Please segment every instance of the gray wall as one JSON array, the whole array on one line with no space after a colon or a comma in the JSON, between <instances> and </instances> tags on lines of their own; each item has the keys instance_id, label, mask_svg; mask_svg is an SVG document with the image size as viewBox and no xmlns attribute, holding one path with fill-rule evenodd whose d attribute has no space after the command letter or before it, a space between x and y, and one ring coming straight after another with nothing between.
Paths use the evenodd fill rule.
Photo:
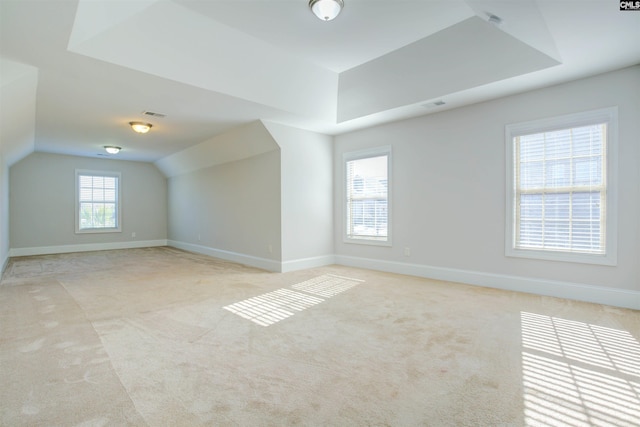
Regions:
<instances>
[{"instance_id":1,"label":"gray wall","mask_svg":"<svg viewBox=\"0 0 640 427\"><path fill-rule=\"evenodd\" d=\"M333 139L329 136L268 122L257 122L216 137L196 147L171 156L160 162L163 169L176 175L169 177L169 244L177 247L276 271L288 271L333 263ZM205 167L199 166L214 161L222 163Z\"/></svg>"},{"instance_id":2,"label":"gray wall","mask_svg":"<svg viewBox=\"0 0 640 427\"><path fill-rule=\"evenodd\" d=\"M9 167L32 152L34 148L36 105L36 96L38 81L38 71L35 67L0 58L0 108L1 112L0 117L0 267L5 266L10 252L9 219Z\"/></svg>"},{"instance_id":3,"label":"gray wall","mask_svg":"<svg viewBox=\"0 0 640 427\"><path fill-rule=\"evenodd\" d=\"M397 263L437 267L440 272L450 269L494 274L533 278L636 291L640 291L640 140L640 66L492 101L337 136L334 149L335 215L334 239L338 261L361 258ZM618 263L616 267L510 258L505 256L505 125L509 124L601 108L619 106L619 148ZM350 244L342 241L343 218L342 209L342 156L344 152L391 144L393 151L393 247L384 247ZM410 248L410 256L404 256L404 248Z\"/></svg>"},{"instance_id":4,"label":"gray wall","mask_svg":"<svg viewBox=\"0 0 640 427\"><path fill-rule=\"evenodd\" d=\"M100 159L35 152L10 167L10 242L12 251L26 248L59 247L92 244L132 243L146 241L167 240L167 180L153 164L109 159ZM121 173L121 192L122 233L75 234L75 169L117 171ZM137 237L132 237L134 231Z\"/></svg>"},{"instance_id":5,"label":"gray wall","mask_svg":"<svg viewBox=\"0 0 640 427\"><path fill-rule=\"evenodd\" d=\"M225 256L224 252L275 261L281 261L280 194L280 154L278 149L240 160L213 166L189 173L169 178L168 183L169 218L168 226L170 243L183 248L220 256L224 258L237 259L232 256Z\"/></svg>"},{"instance_id":6,"label":"gray wall","mask_svg":"<svg viewBox=\"0 0 640 427\"><path fill-rule=\"evenodd\" d=\"M273 142L271 151L165 178L153 164L34 153L12 166L9 172L10 249L75 246L86 244L131 243L131 232L136 232L138 242L166 239L180 247L233 259L234 254L255 265L276 270L286 263L303 268L305 258L321 258L328 263L335 258L336 262L406 273L439 277L448 272L448 279L497 287L517 279L528 286L513 289L579 299L596 288L590 300L629 306L622 301L630 295L640 308L640 143L640 66L479 104L336 136L331 149L330 137L267 123L268 134L260 129L256 131L266 147ZM612 106L619 106L618 219L618 262L615 267L505 257L505 125ZM388 145L393 148L393 247L348 244L342 241L343 219L343 152ZM116 170L122 173L123 203L123 233L74 234L74 169ZM0 181L0 257L6 254L6 172ZM619 294L618 300L601 300L603 287ZM240 132L228 137L239 144L249 134ZM554 291L561 284L566 293ZM405 256L404 248L410 248L410 256Z\"/></svg>"}]
</instances>

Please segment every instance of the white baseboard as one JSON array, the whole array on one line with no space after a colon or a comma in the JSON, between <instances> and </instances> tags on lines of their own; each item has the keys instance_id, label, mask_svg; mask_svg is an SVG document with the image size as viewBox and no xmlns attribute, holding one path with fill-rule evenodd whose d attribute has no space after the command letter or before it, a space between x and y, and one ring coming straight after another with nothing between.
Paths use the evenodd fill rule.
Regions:
<instances>
[{"instance_id":1,"label":"white baseboard","mask_svg":"<svg viewBox=\"0 0 640 427\"><path fill-rule=\"evenodd\" d=\"M159 246L170 246L227 260L275 272L287 272L336 264L453 282L569 299L640 310L640 291L617 289L575 283L506 275L398 262L339 255L328 255L287 261L283 262L172 240L148 240L140 241L54 246L23 248L12 248L2 264L2 272L6 267L10 257L104 250L139 248Z\"/></svg>"},{"instance_id":2,"label":"white baseboard","mask_svg":"<svg viewBox=\"0 0 640 427\"><path fill-rule=\"evenodd\" d=\"M275 272L281 272L281 263L278 261L257 257L229 251L217 249L205 246L183 242L172 240L168 240L168 245L179 249L202 254L242 264Z\"/></svg>"},{"instance_id":3,"label":"white baseboard","mask_svg":"<svg viewBox=\"0 0 640 427\"><path fill-rule=\"evenodd\" d=\"M282 262L238 253L180 241L169 240L168 245L173 247L214 257L251 266L275 272L288 272L334 264L335 260L335 255L327 255L286 261Z\"/></svg>"},{"instance_id":4,"label":"white baseboard","mask_svg":"<svg viewBox=\"0 0 640 427\"><path fill-rule=\"evenodd\" d=\"M10 248L9 257L39 255L94 251L104 250L125 249L163 246L167 246L167 240L163 239L159 240L131 241L123 242L101 243L53 246L20 248Z\"/></svg>"},{"instance_id":5,"label":"white baseboard","mask_svg":"<svg viewBox=\"0 0 640 427\"><path fill-rule=\"evenodd\" d=\"M9 262L10 258L11 257L7 255L2 262L2 265L0 271L0 278L1 278Z\"/></svg>"},{"instance_id":6,"label":"white baseboard","mask_svg":"<svg viewBox=\"0 0 640 427\"><path fill-rule=\"evenodd\" d=\"M346 256L336 255L335 262L342 265L416 276L421 277L513 291L556 297L640 310L640 291L616 289L597 286L558 281L497 274L431 266Z\"/></svg>"},{"instance_id":7,"label":"white baseboard","mask_svg":"<svg viewBox=\"0 0 640 427\"><path fill-rule=\"evenodd\" d=\"M326 256L321 256L299 259L287 261L282 262L281 272L288 272L330 265L335 263L335 255L324 255Z\"/></svg>"}]
</instances>

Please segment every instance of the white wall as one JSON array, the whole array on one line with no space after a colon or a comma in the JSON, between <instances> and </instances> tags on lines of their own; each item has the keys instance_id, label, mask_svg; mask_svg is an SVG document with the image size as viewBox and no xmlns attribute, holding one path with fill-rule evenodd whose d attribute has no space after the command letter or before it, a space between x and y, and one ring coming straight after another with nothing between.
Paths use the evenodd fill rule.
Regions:
<instances>
[{"instance_id":1,"label":"white wall","mask_svg":"<svg viewBox=\"0 0 640 427\"><path fill-rule=\"evenodd\" d=\"M177 247L272 270L279 271L281 257L280 200L280 155L277 149L244 159L213 166L169 178L168 183L169 219L169 244Z\"/></svg>"},{"instance_id":2,"label":"white wall","mask_svg":"<svg viewBox=\"0 0 640 427\"><path fill-rule=\"evenodd\" d=\"M615 72L479 104L336 136L334 151L335 209L335 247L338 262L497 287L640 308L640 241L639 237L640 195L638 189L640 162L640 65ZM505 152L504 129L507 124L590 110L610 106L619 106L619 208L618 264L614 267L510 258L504 256L505 212ZM393 247L383 247L349 244L342 241L343 218L342 209L342 156L344 152L391 144L393 151ZM410 257L403 255L405 247L410 248Z\"/></svg>"},{"instance_id":3,"label":"white wall","mask_svg":"<svg viewBox=\"0 0 640 427\"><path fill-rule=\"evenodd\" d=\"M4 269L8 260L9 252L9 205L8 201L9 195L9 179L8 168L5 164L4 158L0 153L0 276Z\"/></svg>"},{"instance_id":4,"label":"white wall","mask_svg":"<svg viewBox=\"0 0 640 427\"><path fill-rule=\"evenodd\" d=\"M280 147L281 165L281 215L283 271L288 271L333 263L333 152L333 137L273 123L265 122L265 126Z\"/></svg>"},{"instance_id":5,"label":"white wall","mask_svg":"<svg viewBox=\"0 0 640 427\"><path fill-rule=\"evenodd\" d=\"M12 256L88 250L151 246L166 243L167 218L166 179L153 164L109 159L99 159L35 152L12 166L9 171L10 199L10 243ZM75 234L75 169L116 171L121 173L121 194L122 232ZM132 237L134 231L137 237Z\"/></svg>"}]
</instances>

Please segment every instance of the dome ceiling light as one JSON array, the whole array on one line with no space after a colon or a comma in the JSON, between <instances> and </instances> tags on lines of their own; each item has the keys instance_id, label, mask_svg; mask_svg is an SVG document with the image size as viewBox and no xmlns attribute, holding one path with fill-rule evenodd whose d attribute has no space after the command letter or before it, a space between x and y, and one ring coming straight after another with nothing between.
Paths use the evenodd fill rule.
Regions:
<instances>
[{"instance_id":1,"label":"dome ceiling light","mask_svg":"<svg viewBox=\"0 0 640 427\"><path fill-rule=\"evenodd\" d=\"M134 121L130 122L129 123L131 127L135 132L144 134L145 133L149 132L152 126L152 124L147 123L143 122Z\"/></svg>"},{"instance_id":2,"label":"dome ceiling light","mask_svg":"<svg viewBox=\"0 0 640 427\"><path fill-rule=\"evenodd\" d=\"M118 154L121 149L121 147L115 146L104 146L105 149L107 153L112 154Z\"/></svg>"},{"instance_id":3,"label":"dome ceiling light","mask_svg":"<svg viewBox=\"0 0 640 427\"><path fill-rule=\"evenodd\" d=\"M344 6L343 0L309 0L309 6L314 14L320 19L326 21L332 20L338 16Z\"/></svg>"}]
</instances>

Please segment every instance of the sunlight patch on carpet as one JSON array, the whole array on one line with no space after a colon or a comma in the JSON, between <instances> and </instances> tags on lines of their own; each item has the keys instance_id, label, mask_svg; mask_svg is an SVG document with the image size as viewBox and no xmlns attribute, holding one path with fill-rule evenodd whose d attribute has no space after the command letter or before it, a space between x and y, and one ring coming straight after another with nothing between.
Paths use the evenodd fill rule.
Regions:
<instances>
[{"instance_id":1,"label":"sunlight patch on carpet","mask_svg":"<svg viewBox=\"0 0 640 427\"><path fill-rule=\"evenodd\" d=\"M324 297L331 297L343 292L363 282L363 280L349 278L333 275L324 275L293 285L291 288Z\"/></svg>"},{"instance_id":2,"label":"sunlight patch on carpet","mask_svg":"<svg viewBox=\"0 0 640 427\"><path fill-rule=\"evenodd\" d=\"M268 326L292 316L296 313L318 304L363 282L362 280L332 275L323 275L291 286L295 290L281 289L225 306L224 309L262 326Z\"/></svg>"},{"instance_id":3,"label":"sunlight patch on carpet","mask_svg":"<svg viewBox=\"0 0 640 427\"><path fill-rule=\"evenodd\" d=\"M522 362L526 426L570 426L574 427L603 426L640 426L640 344L629 332L571 320L525 312L521 312L522 346Z\"/></svg>"},{"instance_id":4,"label":"sunlight patch on carpet","mask_svg":"<svg viewBox=\"0 0 640 427\"><path fill-rule=\"evenodd\" d=\"M240 316L263 326L268 326L294 315L296 311L300 311L324 301L323 299L293 291L285 289L280 289L275 291L245 300L223 307L225 309Z\"/></svg>"}]
</instances>

